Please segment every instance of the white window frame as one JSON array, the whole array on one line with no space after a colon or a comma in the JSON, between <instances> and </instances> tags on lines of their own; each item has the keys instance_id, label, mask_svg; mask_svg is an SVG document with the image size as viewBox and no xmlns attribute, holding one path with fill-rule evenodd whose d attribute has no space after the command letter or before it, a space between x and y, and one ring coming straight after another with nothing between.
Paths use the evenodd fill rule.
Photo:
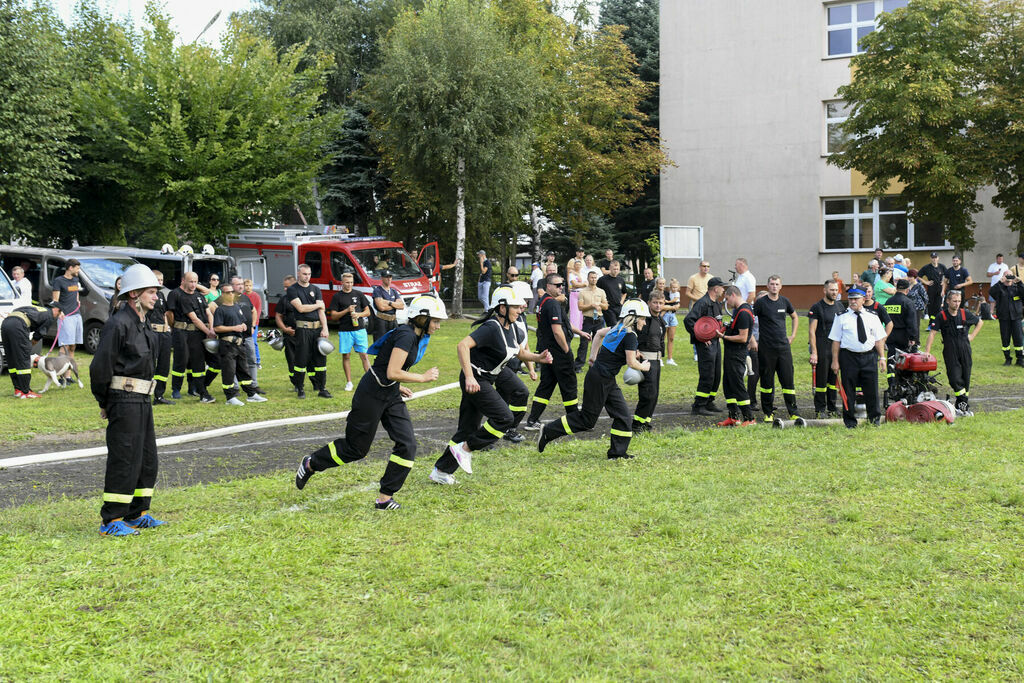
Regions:
<instances>
[{"instance_id":1,"label":"white window frame","mask_svg":"<svg viewBox=\"0 0 1024 683\"><path fill-rule=\"evenodd\" d=\"M822 109L824 121L823 156L830 156L837 152L829 149L830 140L829 129L830 126L842 124L850 118L850 114L848 109L849 105L844 100L834 99L822 101ZM835 104L840 104L847 107L847 112L844 116L838 117L830 117L828 113L828 107Z\"/></svg>"},{"instance_id":2,"label":"white window frame","mask_svg":"<svg viewBox=\"0 0 1024 683\"><path fill-rule=\"evenodd\" d=\"M825 31L824 50L826 59L848 58L863 53L858 47L859 40L857 36L857 29L871 26L873 32L878 29L878 17L884 13L883 5L884 0L849 0L842 2L836 2L824 4L824 17ZM829 54L829 33L837 30L848 30L851 36L851 44L852 52L833 54ZM829 9L843 6L849 6L851 11L851 22L840 24L830 25L828 21ZM869 21L857 21L857 5L874 1L874 17Z\"/></svg>"},{"instance_id":3,"label":"white window frame","mask_svg":"<svg viewBox=\"0 0 1024 683\"><path fill-rule=\"evenodd\" d=\"M821 244L820 252L825 253L839 253L872 252L880 242L880 220L888 215L906 215L907 211L880 211L880 199L872 200L870 213L860 211L860 202L867 199L863 196L837 197L822 197L820 206L822 219L821 224ZM854 225L854 244L852 248L826 248L826 222L832 220L852 220ZM907 246L902 250L909 251L926 251L952 248L951 244L946 239L942 245L916 245L914 223L907 217ZM827 201L852 201L854 211L850 214L825 214ZM872 245L860 245L860 221L870 217L872 221ZM885 198L895 197L899 195L891 195Z\"/></svg>"}]
</instances>

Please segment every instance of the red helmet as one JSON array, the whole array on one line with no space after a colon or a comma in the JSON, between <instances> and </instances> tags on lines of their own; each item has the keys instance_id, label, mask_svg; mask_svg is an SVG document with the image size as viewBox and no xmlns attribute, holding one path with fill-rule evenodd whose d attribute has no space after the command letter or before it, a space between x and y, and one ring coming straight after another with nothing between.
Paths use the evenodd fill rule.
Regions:
<instances>
[{"instance_id":1,"label":"red helmet","mask_svg":"<svg viewBox=\"0 0 1024 683\"><path fill-rule=\"evenodd\" d=\"M720 320L710 316L705 316L698 319L694 325L694 336L698 341L703 342L711 341L716 338L719 331L724 329Z\"/></svg>"}]
</instances>

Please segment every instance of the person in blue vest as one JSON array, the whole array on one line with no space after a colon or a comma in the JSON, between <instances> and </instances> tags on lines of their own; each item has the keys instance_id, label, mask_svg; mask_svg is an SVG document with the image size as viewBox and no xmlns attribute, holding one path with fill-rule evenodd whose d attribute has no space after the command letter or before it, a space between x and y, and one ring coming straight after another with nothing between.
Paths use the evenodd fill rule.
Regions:
<instances>
[{"instance_id":1,"label":"person in blue vest","mask_svg":"<svg viewBox=\"0 0 1024 683\"><path fill-rule=\"evenodd\" d=\"M360 460L368 454L379 425L383 426L395 445L380 483L380 490L374 506L379 510L398 510L401 506L393 497L402 487L414 463L417 447L416 439L408 409L403 400L413 393L401 384L434 382L440 374L436 366L421 374L409 372L410 368L421 360L429 343L430 336L439 330L441 321L448 318L444 305L438 297L422 294L409 303L409 322L399 326L371 346L369 352L376 355L375 361L363 376L353 396L352 409L347 419L345 435L323 446L301 460L295 476L295 485L301 491L315 473L343 464Z\"/></svg>"},{"instance_id":2,"label":"person in blue vest","mask_svg":"<svg viewBox=\"0 0 1024 683\"><path fill-rule=\"evenodd\" d=\"M538 451L542 453L549 442L563 436L588 431L594 428L603 409L612 418L608 459L625 459L634 458L627 450L632 437L630 411L615 378L625 365L642 373L650 371L651 361L642 360L638 352L638 332L643 329L651 315L648 305L639 298L625 301L621 309L619 322L613 327L604 328L597 333L590 356L592 365L585 376L582 406L579 411L568 411L562 418L544 424L538 442Z\"/></svg>"}]
</instances>

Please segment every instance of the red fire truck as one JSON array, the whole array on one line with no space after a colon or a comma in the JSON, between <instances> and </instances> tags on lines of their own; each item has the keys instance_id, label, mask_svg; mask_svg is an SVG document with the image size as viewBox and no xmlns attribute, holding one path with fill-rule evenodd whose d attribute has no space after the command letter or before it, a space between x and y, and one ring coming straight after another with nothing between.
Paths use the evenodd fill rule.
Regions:
<instances>
[{"instance_id":1,"label":"red fire truck","mask_svg":"<svg viewBox=\"0 0 1024 683\"><path fill-rule=\"evenodd\" d=\"M335 292L340 291L342 273L353 272L355 289L370 295L374 286L381 284L380 273L387 269L393 274L392 287L398 290L407 304L414 296L436 290L439 282L440 262L437 242L432 242L421 248L416 258L407 252L400 243L377 236L353 236L335 226L279 226L272 229L245 229L228 238L228 253L234 258L239 276L253 279L254 289L266 296L268 316L273 317L279 297L284 293L282 281L287 274L296 274L299 264L307 264L311 270L311 282L320 288L325 302L329 305ZM400 311L399 321L403 322L404 311Z\"/></svg>"}]
</instances>

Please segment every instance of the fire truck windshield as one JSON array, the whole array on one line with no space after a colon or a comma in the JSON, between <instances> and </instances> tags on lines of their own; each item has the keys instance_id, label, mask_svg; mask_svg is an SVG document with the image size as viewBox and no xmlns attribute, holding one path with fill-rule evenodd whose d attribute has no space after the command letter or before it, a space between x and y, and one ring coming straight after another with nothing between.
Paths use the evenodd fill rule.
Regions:
<instances>
[{"instance_id":1,"label":"fire truck windshield","mask_svg":"<svg viewBox=\"0 0 1024 683\"><path fill-rule=\"evenodd\" d=\"M399 280L424 277L414 258L402 248L396 247L376 247L363 249L353 249L352 253L369 276L378 279L384 270L390 270L394 279Z\"/></svg>"}]
</instances>

